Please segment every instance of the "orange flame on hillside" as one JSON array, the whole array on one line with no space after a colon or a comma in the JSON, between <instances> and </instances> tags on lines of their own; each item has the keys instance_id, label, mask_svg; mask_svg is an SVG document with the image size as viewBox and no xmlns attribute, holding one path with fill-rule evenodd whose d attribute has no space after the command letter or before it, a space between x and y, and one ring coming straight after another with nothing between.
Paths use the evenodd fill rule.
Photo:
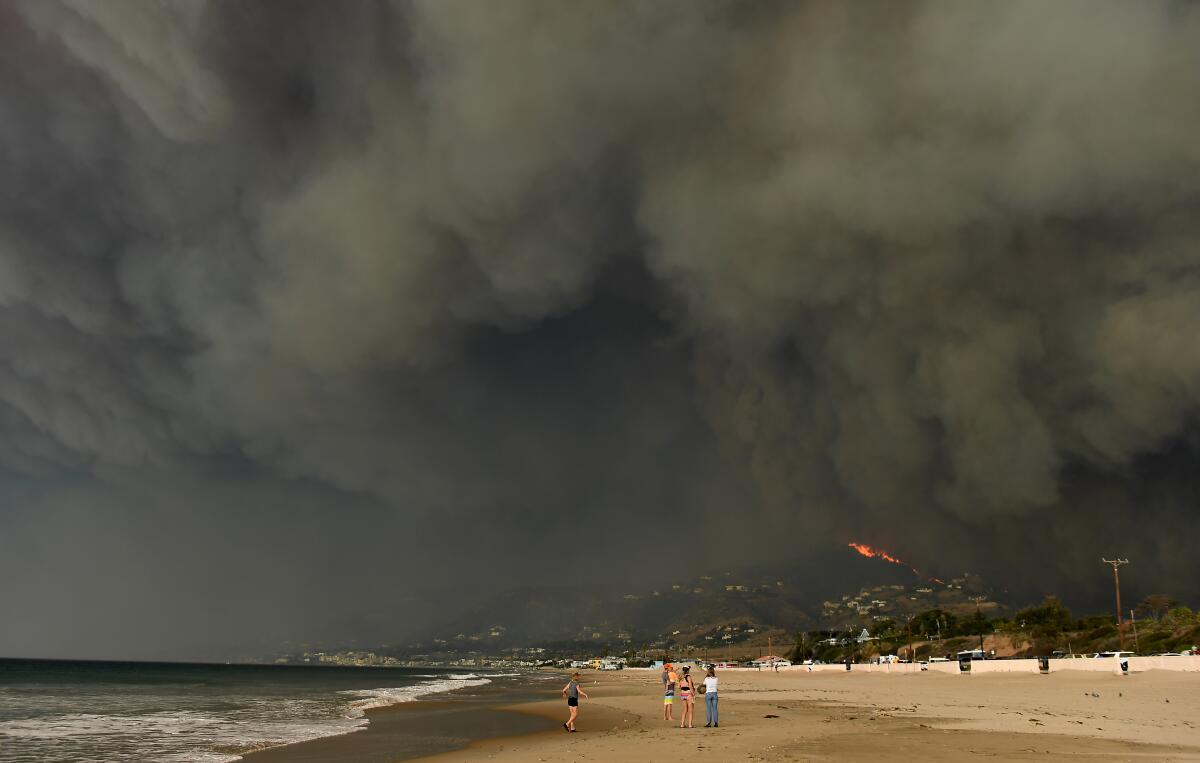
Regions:
<instances>
[{"instance_id":1,"label":"orange flame on hillside","mask_svg":"<svg viewBox=\"0 0 1200 763\"><path fill-rule=\"evenodd\" d=\"M851 542L847 545L863 556L870 558L879 558L894 564L907 567L917 576L921 578L926 577L914 567L882 550L876 549L861 543ZM935 577L930 577L929 579L936 582L944 584L941 580Z\"/></svg>"},{"instance_id":2,"label":"orange flame on hillside","mask_svg":"<svg viewBox=\"0 0 1200 763\"><path fill-rule=\"evenodd\" d=\"M909 566L904 562L896 558L881 550L874 549L866 544L851 542L847 546L852 548L860 554L869 558L881 558L891 563L903 566Z\"/></svg>"}]
</instances>

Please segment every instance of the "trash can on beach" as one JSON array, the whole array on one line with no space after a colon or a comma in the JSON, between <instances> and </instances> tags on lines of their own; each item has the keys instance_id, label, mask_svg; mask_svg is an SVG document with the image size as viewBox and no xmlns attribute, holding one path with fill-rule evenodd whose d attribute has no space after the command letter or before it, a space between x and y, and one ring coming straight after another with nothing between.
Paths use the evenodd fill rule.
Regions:
<instances>
[{"instance_id":1,"label":"trash can on beach","mask_svg":"<svg viewBox=\"0 0 1200 763\"><path fill-rule=\"evenodd\" d=\"M1040 674L1047 674L1050 672L1049 657L1039 657L1038 659L1039 669Z\"/></svg>"},{"instance_id":2,"label":"trash can on beach","mask_svg":"<svg viewBox=\"0 0 1200 763\"><path fill-rule=\"evenodd\" d=\"M969 656L959 657L959 665L960 673L971 673L971 664L972 660Z\"/></svg>"}]
</instances>

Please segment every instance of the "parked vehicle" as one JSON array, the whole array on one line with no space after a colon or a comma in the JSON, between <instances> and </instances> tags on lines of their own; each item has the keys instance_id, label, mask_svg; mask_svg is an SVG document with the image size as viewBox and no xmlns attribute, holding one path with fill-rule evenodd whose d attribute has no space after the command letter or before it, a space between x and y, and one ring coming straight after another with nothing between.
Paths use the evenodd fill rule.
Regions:
<instances>
[{"instance_id":1,"label":"parked vehicle","mask_svg":"<svg viewBox=\"0 0 1200 763\"><path fill-rule=\"evenodd\" d=\"M764 667L769 668L791 666L791 661L781 657L773 656L765 656L751 661L751 666L756 667Z\"/></svg>"},{"instance_id":2,"label":"parked vehicle","mask_svg":"<svg viewBox=\"0 0 1200 763\"><path fill-rule=\"evenodd\" d=\"M1127 651L1110 651L1106 652L1096 653L1095 658L1112 658L1125 659L1129 657L1136 656L1135 653Z\"/></svg>"}]
</instances>

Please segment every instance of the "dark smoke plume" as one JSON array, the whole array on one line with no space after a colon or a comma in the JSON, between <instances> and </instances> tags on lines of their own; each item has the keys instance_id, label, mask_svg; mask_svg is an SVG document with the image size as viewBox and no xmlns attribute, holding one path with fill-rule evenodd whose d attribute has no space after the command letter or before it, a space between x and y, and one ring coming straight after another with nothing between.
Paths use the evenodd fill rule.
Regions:
<instances>
[{"instance_id":1,"label":"dark smoke plume","mask_svg":"<svg viewBox=\"0 0 1200 763\"><path fill-rule=\"evenodd\" d=\"M388 638L427 614L408 595L433 581L483 591L522 581L662 573L682 532L699 532L708 564L795 559L857 539L883 546L931 572L982 571L1016 589L1084 599L1106 589L1100 554L1131 556L1130 584L1195 597L1200 393L1200 7L1184 2L835 3L619 2L102 2L31 0L0 5L0 603L17 616L0 636L0 653L194 654L302 634Z\"/></svg>"}]
</instances>

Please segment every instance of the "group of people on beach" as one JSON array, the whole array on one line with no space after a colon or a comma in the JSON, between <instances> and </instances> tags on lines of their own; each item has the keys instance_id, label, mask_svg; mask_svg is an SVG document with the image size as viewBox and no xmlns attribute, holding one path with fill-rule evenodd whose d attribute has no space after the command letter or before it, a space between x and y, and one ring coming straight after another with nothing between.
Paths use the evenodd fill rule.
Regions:
<instances>
[{"instance_id":1,"label":"group of people on beach","mask_svg":"<svg viewBox=\"0 0 1200 763\"><path fill-rule=\"evenodd\" d=\"M695 684L690 674L690 666L683 666L678 674L671 663L664 663L661 678L664 700L664 720L673 721L676 692L683 705L680 720L680 728L693 728L695 697L697 693L705 696L707 727L718 727L718 679L712 666L708 666L706 675L701 684ZM575 723L578 717L580 697L587 699L588 695L580 686L581 673L575 672L560 692L567 700L569 719L562 725L567 732L576 732Z\"/></svg>"},{"instance_id":2,"label":"group of people on beach","mask_svg":"<svg viewBox=\"0 0 1200 763\"><path fill-rule=\"evenodd\" d=\"M679 699L683 702L680 720L680 728L693 728L695 696L699 693L705 695L706 711L706 727L719 727L718 718L718 679L715 674L715 668L711 666L707 668L707 673L701 684L695 684L690 674L690 666L682 666L681 672L677 673L672 663L665 663L661 677L664 691L664 720L673 721L674 704L677 690Z\"/></svg>"}]
</instances>

